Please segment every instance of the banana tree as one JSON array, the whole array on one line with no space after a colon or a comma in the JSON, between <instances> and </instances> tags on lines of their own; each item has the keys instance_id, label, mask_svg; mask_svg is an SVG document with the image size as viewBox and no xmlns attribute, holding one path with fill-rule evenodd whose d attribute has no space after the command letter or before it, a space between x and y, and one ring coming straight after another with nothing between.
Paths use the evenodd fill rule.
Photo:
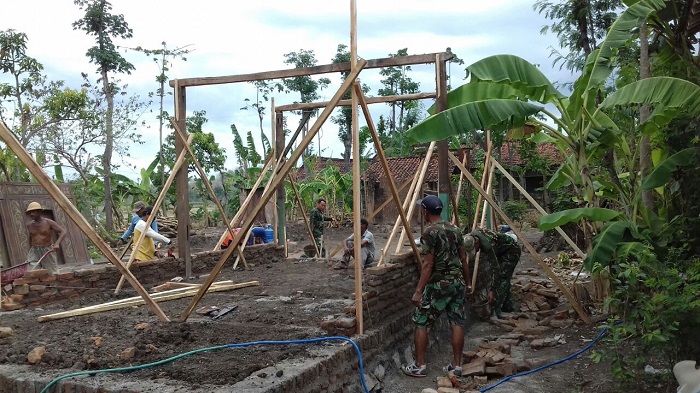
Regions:
<instances>
[{"instance_id":1,"label":"banana tree","mask_svg":"<svg viewBox=\"0 0 700 393\"><path fill-rule=\"evenodd\" d=\"M488 57L467 67L471 81L447 94L447 110L433 115L407 132L408 136L418 142L427 142L485 129L501 131L520 127L527 123L536 125L543 132L534 137L536 141L548 141L556 144L566 159L547 185L550 189L572 185L578 202L581 207L550 221L557 225L584 220L595 222L625 220L636 226L639 210L638 187L625 189L611 164L603 165L600 161L610 151L633 156L629 144L636 145L636 140L631 141L612 118L619 108L628 108L646 103L655 109L651 117L637 128L644 132L662 129L675 114L686 112L692 115L699 114L700 88L692 83L672 78L660 77L641 80L617 91L604 99L605 84L614 70L618 49L634 38L632 32L650 16L664 6L664 0L643 0L627 8L613 24L604 42L587 57L583 72L574 84L573 92L568 97L557 90L536 66L517 56L499 55ZM611 196L615 197L616 210L600 208L601 197L608 201ZM550 225L545 218L541 230ZM597 247L593 252L593 260L604 260L595 257ZM591 244L590 235L586 241Z\"/></svg>"}]
</instances>

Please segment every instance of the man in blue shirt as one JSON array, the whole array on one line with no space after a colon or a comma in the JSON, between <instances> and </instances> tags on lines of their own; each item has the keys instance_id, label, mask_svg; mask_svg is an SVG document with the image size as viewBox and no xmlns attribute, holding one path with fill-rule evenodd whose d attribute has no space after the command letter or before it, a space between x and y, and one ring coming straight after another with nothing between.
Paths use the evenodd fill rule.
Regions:
<instances>
[{"instance_id":1,"label":"man in blue shirt","mask_svg":"<svg viewBox=\"0 0 700 393\"><path fill-rule=\"evenodd\" d=\"M134 205L134 209L133 211L134 215L128 228L122 235L117 242L117 246L121 246L122 244L126 243L127 240L133 233L136 225L140 219L141 214L146 207L146 204L142 201L137 201ZM158 232L158 225L155 219L151 222L151 227L154 231Z\"/></svg>"}]
</instances>

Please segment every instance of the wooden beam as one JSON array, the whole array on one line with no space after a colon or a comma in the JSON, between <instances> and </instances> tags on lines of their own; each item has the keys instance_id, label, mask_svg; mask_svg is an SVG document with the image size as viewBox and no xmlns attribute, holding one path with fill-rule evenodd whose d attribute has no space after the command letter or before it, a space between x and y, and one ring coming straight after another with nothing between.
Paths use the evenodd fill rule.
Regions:
<instances>
[{"instance_id":1,"label":"wooden beam","mask_svg":"<svg viewBox=\"0 0 700 393\"><path fill-rule=\"evenodd\" d=\"M467 179L472 185L488 202L511 228L516 235L520 240L531 255L549 277L561 291L584 322L590 325L593 324L591 320L565 285L559 279L523 235L515 226L515 225L505 213L486 192L478 183L471 174L452 153L449 153L451 159L464 174Z\"/></svg>"},{"instance_id":2,"label":"wooden beam","mask_svg":"<svg viewBox=\"0 0 700 393\"><path fill-rule=\"evenodd\" d=\"M399 192L396 187L393 176L391 176L391 172L377 131L370 113L368 105L366 101L360 85L356 82L354 85L354 91L358 98L361 106L376 149L377 155L381 163L388 181L392 196L392 200L394 200L406 233L411 233L410 224L404 211L401 206ZM411 241L411 246L418 265L422 265L421 261L420 252L412 238Z\"/></svg>"},{"instance_id":3,"label":"wooden beam","mask_svg":"<svg viewBox=\"0 0 700 393\"><path fill-rule=\"evenodd\" d=\"M125 268L117 257L72 203L67 198L54 182L49 177L14 136L4 122L0 120L0 138L4 141L7 146L27 168L47 192L66 213L69 217L103 254L126 278L155 315L163 322L169 322L169 318L165 315L158 305L151 299L148 293L135 277Z\"/></svg>"},{"instance_id":4,"label":"wooden beam","mask_svg":"<svg viewBox=\"0 0 700 393\"><path fill-rule=\"evenodd\" d=\"M456 202L453 220L453 223L459 226L458 210L459 198L461 195L462 191L463 179L463 175L460 170L460 175L457 189L456 196L457 201ZM463 161L463 165L466 165L467 160L469 155L465 154L464 157Z\"/></svg>"},{"instance_id":5,"label":"wooden beam","mask_svg":"<svg viewBox=\"0 0 700 393\"><path fill-rule=\"evenodd\" d=\"M407 101L436 98L436 93L417 93L415 94L397 95L389 96L371 97L365 98L368 104L397 102L400 101ZM279 106L275 108L279 111L310 110L311 110L325 107L329 102L315 102L313 103L298 103ZM352 106L352 100L341 100L337 106Z\"/></svg>"},{"instance_id":6,"label":"wooden beam","mask_svg":"<svg viewBox=\"0 0 700 393\"><path fill-rule=\"evenodd\" d=\"M248 231L252 225L258 212L260 212L271 197L273 193L302 155L304 150L317 134L323 124L330 116L335 106L342 96L350 87L366 64L366 61L360 60L356 69L352 70L348 75L346 79L335 94L329 105L321 113L307 135L302 140L298 148L294 150L289 160L284 163L272 182L271 188L264 192L262 196L254 208L251 214L241 225L242 231L235 235L233 241L234 245L242 240L244 233ZM218 275L233 251L233 248L228 248L221 256L219 260L207 278L202 287L195 297L185 309L180 317L180 321L185 321L189 316L203 296L208 288Z\"/></svg>"},{"instance_id":7,"label":"wooden beam","mask_svg":"<svg viewBox=\"0 0 700 393\"><path fill-rule=\"evenodd\" d=\"M278 224L276 229L276 233L278 237L278 246L284 246L284 256L288 258L288 245L286 231L286 191L284 186L280 185L277 189L276 194ZM282 162L285 155L281 154L285 148L285 136L282 112L275 111L273 128L276 135L275 152L276 162Z\"/></svg>"},{"instance_id":8,"label":"wooden beam","mask_svg":"<svg viewBox=\"0 0 700 393\"><path fill-rule=\"evenodd\" d=\"M545 215L549 214L545 210L519 183L494 157L491 157L492 163L520 192L536 209L540 214ZM554 228L581 258L585 259L586 255L566 233L559 226Z\"/></svg>"},{"instance_id":9,"label":"wooden beam","mask_svg":"<svg viewBox=\"0 0 700 393\"><path fill-rule=\"evenodd\" d=\"M181 87L210 85L257 81L262 80L278 79L332 73L346 72L351 70L351 66L350 62L344 62L310 67L271 71L226 76L210 77L197 77L172 80L169 83L172 88L177 83ZM429 54L413 55L366 60L366 69L375 68L396 67L409 65L426 64L431 64L435 62L435 53ZM446 52L442 52L443 60L449 60L454 56Z\"/></svg>"},{"instance_id":10,"label":"wooden beam","mask_svg":"<svg viewBox=\"0 0 700 393\"><path fill-rule=\"evenodd\" d=\"M92 314L100 312L109 311L137 306L144 304L143 298L128 298L114 302L67 311L41 316L37 318L38 322L45 322L77 316ZM198 288L179 288L169 291L160 292L153 295L153 299L157 302L161 302L194 296L197 292ZM253 281L237 284L232 284L212 285L207 292L219 292L259 285L259 281Z\"/></svg>"},{"instance_id":11,"label":"wooden beam","mask_svg":"<svg viewBox=\"0 0 700 393\"><path fill-rule=\"evenodd\" d=\"M157 212L161 205L168 191L180 170L185 162L186 152L185 150L181 150L171 172L154 204L152 206L154 212ZM146 237L146 230L141 232L139 238L134 243L133 250L138 250ZM128 271L133 263L138 252L132 252L126 265L126 270ZM118 294L124 284L125 276L122 275L114 292L114 294ZM156 214L151 214L146 221L146 228L149 228L156 216ZM194 135L190 135L187 140L187 144L191 143Z\"/></svg>"},{"instance_id":12,"label":"wooden beam","mask_svg":"<svg viewBox=\"0 0 700 393\"><path fill-rule=\"evenodd\" d=\"M479 222L479 213L482 197L480 193L477 197L477 201L475 207L472 230L476 229ZM488 178L490 162L487 158L484 163L484 168L482 173L481 186L482 189L486 187L486 182ZM490 138L490 131L487 130L487 144L486 157L491 157L492 145Z\"/></svg>"}]
</instances>

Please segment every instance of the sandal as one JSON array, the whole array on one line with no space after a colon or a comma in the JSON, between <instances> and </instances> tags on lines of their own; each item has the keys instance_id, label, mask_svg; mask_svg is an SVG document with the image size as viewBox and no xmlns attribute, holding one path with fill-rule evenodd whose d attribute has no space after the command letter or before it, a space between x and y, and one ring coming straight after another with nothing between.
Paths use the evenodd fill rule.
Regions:
<instances>
[{"instance_id":1,"label":"sandal","mask_svg":"<svg viewBox=\"0 0 700 393\"><path fill-rule=\"evenodd\" d=\"M461 377L462 373L462 368L459 366L453 366L451 362L448 365L443 368L443 371L448 373L450 372L454 375L458 377Z\"/></svg>"}]
</instances>

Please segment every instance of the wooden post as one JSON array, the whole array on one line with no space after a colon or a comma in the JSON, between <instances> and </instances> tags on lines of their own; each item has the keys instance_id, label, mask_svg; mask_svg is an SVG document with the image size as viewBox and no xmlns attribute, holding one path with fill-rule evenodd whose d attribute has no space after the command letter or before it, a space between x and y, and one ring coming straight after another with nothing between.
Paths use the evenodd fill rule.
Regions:
<instances>
[{"instance_id":1,"label":"wooden post","mask_svg":"<svg viewBox=\"0 0 700 393\"><path fill-rule=\"evenodd\" d=\"M171 172L154 204L152 206L154 212L157 212L161 205L169 189L186 160L186 150L183 148L179 154ZM133 250L138 250L146 237L146 230L143 230L136 242L135 240ZM125 279L125 275L122 275L114 292L114 294L118 294L124 284ZM129 270L135 259L137 252L132 252L126 265L126 270ZM146 228L149 228L156 215L152 213L146 221ZM187 144L191 143L194 135L190 135L187 140Z\"/></svg>"},{"instance_id":2,"label":"wooden post","mask_svg":"<svg viewBox=\"0 0 700 393\"><path fill-rule=\"evenodd\" d=\"M275 190L280 183L293 167L313 138L326 120L331 114L335 106L342 96L350 87L366 64L366 60L360 59L356 68L350 71L346 79L335 94L329 105L322 112L317 119L310 131L302 140L299 147L293 152L289 160L284 163L272 182L272 190ZM218 275L226 261L230 256L234 248L229 248L221 255L219 260L197 294L188 305L180 316L180 321L185 321L189 316ZM263 208L272 195L273 191L267 190L262 196L256 205L251 214L241 225L242 231L234 236L233 243L236 244L242 240L244 233L248 231L254 222L255 216Z\"/></svg>"},{"instance_id":3,"label":"wooden post","mask_svg":"<svg viewBox=\"0 0 700 393\"><path fill-rule=\"evenodd\" d=\"M190 253L189 220L190 212L188 178L188 170L183 170L177 174L176 185L177 192L176 213L178 221L178 256L185 260L185 276L187 280L192 274L191 254ZM174 82L174 92L175 118L181 130L187 135L186 124L186 87L182 86L177 79ZM184 147L181 142L176 137L175 144L175 151L177 156L181 155Z\"/></svg>"},{"instance_id":4,"label":"wooden post","mask_svg":"<svg viewBox=\"0 0 700 393\"><path fill-rule=\"evenodd\" d=\"M286 193L283 185L276 189L277 213L278 222L276 230L278 238L277 244L284 246L284 254L286 258L288 255L288 247L286 235ZM284 118L282 112L275 112L274 121L274 128L276 137L275 154L276 162L282 162L286 156L284 126Z\"/></svg>"},{"instance_id":5,"label":"wooden post","mask_svg":"<svg viewBox=\"0 0 700 393\"><path fill-rule=\"evenodd\" d=\"M402 222L404 227L404 232L411 233L410 224L404 211L401 207L399 200L399 192L397 189L390 171L378 134L376 130L367 104L359 83L354 83L354 89L355 93L358 97L369 129L374 142L377 154L389 183L390 189ZM411 240L411 244L414 255L419 265L421 265L420 253L412 238Z\"/></svg>"},{"instance_id":6,"label":"wooden post","mask_svg":"<svg viewBox=\"0 0 700 393\"><path fill-rule=\"evenodd\" d=\"M361 157L358 118L358 94L354 89L351 93L351 101L352 105L351 110L352 146L353 200L354 244L354 257L355 261L354 265L355 277L355 302L357 325L357 333L362 335L364 331L363 318L362 270L364 267L361 260L361 249L360 245L362 237L360 225L362 200L360 162ZM351 71L357 68L357 7L356 0L350 0L350 55Z\"/></svg>"},{"instance_id":7,"label":"wooden post","mask_svg":"<svg viewBox=\"0 0 700 393\"><path fill-rule=\"evenodd\" d=\"M544 215L548 214L545 210L518 182L494 157L490 157L493 164L519 191L538 211L540 214ZM581 258L585 258L587 256L566 233L559 227L555 227L555 229Z\"/></svg>"},{"instance_id":8,"label":"wooden post","mask_svg":"<svg viewBox=\"0 0 700 393\"><path fill-rule=\"evenodd\" d=\"M278 145L277 141L279 138L277 134L275 117L276 113L275 108L275 102L274 97L270 97L271 130L271 145L273 150L271 154L278 158ZM275 228L273 238L274 244L283 244L279 239L280 232L279 230L280 226L279 222L280 212L285 214L285 206L280 207L278 195L276 195L275 202L275 208L273 212L272 224L272 228ZM285 187L280 187L283 192Z\"/></svg>"},{"instance_id":9,"label":"wooden post","mask_svg":"<svg viewBox=\"0 0 700 393\"><path fill-rule=\"evenodd\" d=\"M450 153L450 157L465 175L467 179L472 185L488 202L511 228L521 241L525 247L535 260L542 268L548 276L562 292L572 306L584 322L590 325L592 322L568 289L564 285L521 233L510 219L503 211L478 183L456 157Z\"/></svg>"},{"instance_id":10,"label":"wooden post","mask_svg":"<svg viewBox=\"0 0 700 393\"><path fill-rule=\"evenodd\" d=\"M491 195L493 191L493 180L495 172L495 169L493 165L489 165L489 171L487 185L486 190L487 194ZM488 205L487 201L484 200L481 216L480 223L480 227L483 228L485 224L487 213ZM488 161L488 156L487 159Z\"/></svg>"},{"instance_id":11,"label":"wooden post","mask_svg":"<svg viewBox=\"0 0 700 393\"><path fill-rule=\"evenodd\" d=\"M311 227L307 217L303 202L292 178L289 174L288 177L290 183L297 202L300 208L311 242L314 246L316 253L317 257L321 258L321 253L315 241Z\"/></svg>"},{"instance_id":12,"label":"wooden post","mask_svg":"<svg viewBox=\"0 0 700 393\"><path fill-rule=\"evenodd\" d=\"M229 221L225 211L211 185L209 181L206 173L193 152L188 142L186 142L185 133L184 134L175 120L171 116L170 121L174 129L176 137L183 142L183 146L190 157L203 182L212 199L215 203L221 215L223 221L229 232L233 235L234 229ZM248 268L247 262L239 245L231 245L237 248L240 258L242 258L245 267Z\"/></svg>"},{"instance_id":13,"label":"wooden post","mask_svg":"<svg viewBox=\"0 0 700 393\"><path fill-rule=\"evenodd\" d=\"M450 219L449 210L451 204L455 210L456 206L451 202L452 189L448 162L449 142L446 138L437 142L438 168L438 196L443 203L444 208L441 214L443 220L447 221ZM435 113L441 112L447 109L447 87L446 62L440 54L436 54L435 59L436 90Z\"/></svg>"},{"instance_id":14,"label":"wooden post","mask_svg":"<svg viewBox=\"0 0 700 393\"><path fill-rule=\"evenodd\" d=\"M390 203L394 201L393 195L387 198L382 204L369 215L366 219L371 223L374 217ZM329 258L332 258L339 251L344 248L345 243L343 241L329 254ZM413 179L408 179L398 188L397 193L399 193L410 184L412 184Z\"/></svg>"},{"instance_id":15,"label":"wooden post","mask_svg":"<svg viewBox=\"0 0 700 393\"><path fill-rule=\"evenodd\" d=\"M158 306L150 297L148 293L134 276L125 268L105 242L100 237L72 203L67 198L58 187L35 161L27 151L14 136L4 122L0 120L0 138L4 141L7 146L27 168L47 192L66 213L68 216L78 227L122 274L124 274L132 286L143 299L154 314L163 322L169 322L169 319Z\"/></svg>"},{"instance_id":16,"label":"wooden post","mask_svg":"<svg viewBox=\"0 0 700 393\"><path fill-rule=\"evenodd\" d=\"M453 223L459 226L458 210L459 198L460 197L462 192L463 178L464 178L462 173L460 172L459 180L457 190L456 196L457 200L454 213ZM467 165L466 164L468 156L465 151L465 155L463 161L463 165ZM469 217L467 217L467 222L469 219Z\"/></svg>"},{"instance_id":17,"label":"wooden post","mask_svg":"<svg viewBox=\"0 0 700 393\"><path fill-rule=\"evenodd\" d=\"M425 162L420 174L419 180L415 189L408 207L407 217L412 217L416 207L415 203L418 199L422 198L423 188L425 176L430 165L430 158L426 156ZM396 247L395 252L396 253L400 252L403 243L404 237L411 234L411 231L404 228L399 237L399 240ZM414 244L414 240L411 235L410 241ZM421 230L422 233L422 227Z\"/></svg>"}]
</instances>

